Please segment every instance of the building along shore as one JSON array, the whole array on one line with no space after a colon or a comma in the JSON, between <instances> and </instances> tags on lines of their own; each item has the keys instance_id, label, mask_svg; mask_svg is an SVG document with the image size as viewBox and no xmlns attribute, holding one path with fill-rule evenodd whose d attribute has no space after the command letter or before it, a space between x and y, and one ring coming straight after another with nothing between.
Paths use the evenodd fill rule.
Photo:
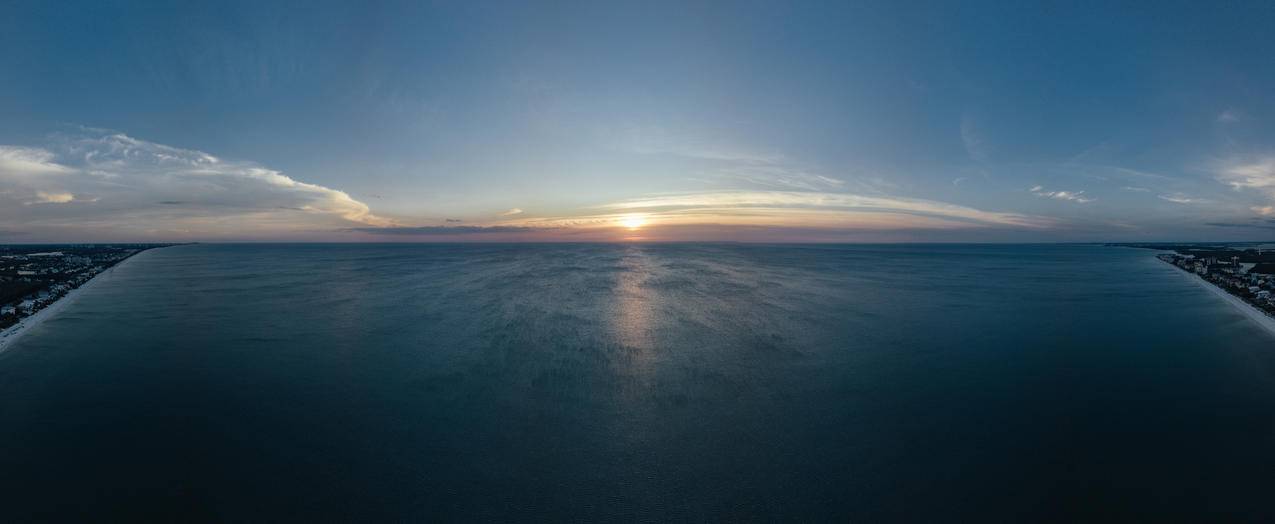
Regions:
<instances>
[{"instance_id":1,"label":"building along shore","mask_svg":"<svg viewBox=\"0 0 1275 524\"><path fill-rule=\"evenodd\" d=\"M146 251L142 251L128 257L98 273L79 286L69 291L52 303L33 313L20 319L17 323L0 331L0 355L5 352L25 334L33 328L54 317L77 299L84 292L104 279L109 278L114 269L120 267Z\"/></svg>"}]
</instances>

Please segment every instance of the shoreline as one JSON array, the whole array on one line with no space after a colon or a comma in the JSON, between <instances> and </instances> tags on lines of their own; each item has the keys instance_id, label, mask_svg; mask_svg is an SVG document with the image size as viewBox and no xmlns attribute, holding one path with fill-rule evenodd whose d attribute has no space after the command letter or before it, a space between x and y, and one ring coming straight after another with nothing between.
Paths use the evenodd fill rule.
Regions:
<instances>
[{"instance_id":1,"label":"shoreline","mask_svg":"<svg viewBox=\"0 0 1275 524\"><path fill-rule=\"evenodd\" d=\"M80 293L99 282L104 276L151 249L136 253L95 275L83 284L69 292L51 304L29 316L24 318L14 325L0 331L0 355L4 354L10 346L22 337L29 329L39 325L51 317L55 316L78 298Z\"/></svg>"},{"instance_id":2,"label":"shoreline","mask_svg":"<svg viewBox=\"0 0 1275 524\"><path fill-rule=\"evenodd\" d=\"M1204 287L1225 300L1237 309L1241 314L1254 322L1271 334L1275 336L1275 318L1260 310L1238 297L1192 273L1187 273L1176 267L1172 267L1175 271Z\"/></svg>"}]
</instances>

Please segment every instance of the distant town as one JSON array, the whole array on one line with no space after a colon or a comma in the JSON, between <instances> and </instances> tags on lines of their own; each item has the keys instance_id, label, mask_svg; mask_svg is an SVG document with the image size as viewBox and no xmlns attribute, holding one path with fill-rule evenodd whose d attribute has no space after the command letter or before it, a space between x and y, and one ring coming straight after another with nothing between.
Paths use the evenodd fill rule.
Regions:
<instances>
[{"instance_id":1,"label":"distant town","mask_svg":"<svg viewBox=\"0 0 1275 524\"><path fill-rule=\"evenodd\" d=\"M1156 255L1159 259L1180 269L1197 275L1204 280L1237 297L1269 315L1275 316L1275 249L1263 249L1263 244L1251 245L1159 244L1114 244L1122 246L1153 249L1173 252Z\"/></svg>"},{"instance_id":2,"label":"distant town","mask_svg":"<svg viewBox=\"0 0 1275 524\"><path fill-rule=\"evenodd\" d=\"M76 245L0 245L0 329L5 329L48 306L100 273L142 251L172 244L80 244Z\"/></svg>"}]
</instances>

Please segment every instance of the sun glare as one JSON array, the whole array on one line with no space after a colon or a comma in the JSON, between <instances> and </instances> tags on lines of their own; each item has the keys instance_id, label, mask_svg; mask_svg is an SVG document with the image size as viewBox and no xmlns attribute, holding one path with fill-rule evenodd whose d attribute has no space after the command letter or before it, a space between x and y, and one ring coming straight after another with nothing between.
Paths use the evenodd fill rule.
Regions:
<instances>
[{"instance_id":1,"label":"sun glare","mask_svg":"<svg viewBox=\"0 0 1275 524\"><path fill-rule=\"evenodd\" d=\"M645 218L640 215L629 215L620 220L621 225L629 230L636 230L642 227L646 222Z\"/></svg>"}]
</instances>

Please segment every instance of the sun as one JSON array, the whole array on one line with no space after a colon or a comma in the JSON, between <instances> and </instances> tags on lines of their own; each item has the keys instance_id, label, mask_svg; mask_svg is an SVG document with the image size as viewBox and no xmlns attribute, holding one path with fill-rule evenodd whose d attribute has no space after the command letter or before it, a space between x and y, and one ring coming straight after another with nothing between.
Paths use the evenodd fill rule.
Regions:
<instances>
[{"instance_id":1,"label":"sun","mask_svg":"<svg viewBox=\"0 0 1275 524\"><path fill-rule=\"evenodd\" d=\"M620 219L620 224L624 227L630 230L637 230L647 223L644 216L638 215L628 215Z\"/></svg>"}]
</instances>

